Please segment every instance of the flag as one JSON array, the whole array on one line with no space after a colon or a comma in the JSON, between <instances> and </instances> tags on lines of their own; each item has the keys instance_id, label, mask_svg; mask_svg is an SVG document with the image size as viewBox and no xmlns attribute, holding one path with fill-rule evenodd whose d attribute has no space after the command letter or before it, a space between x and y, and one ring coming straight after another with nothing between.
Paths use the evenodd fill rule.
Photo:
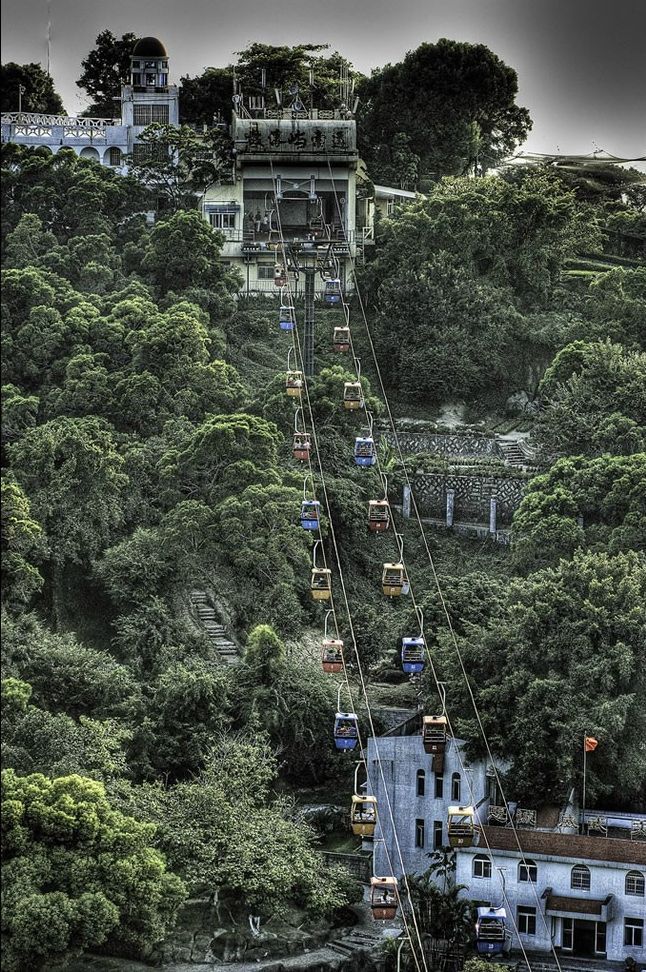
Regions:
<instances>
[{"instance_id":1,"label":"flag","mask_svg":"<svg viewBox=\"0 0 646 972\"><path fill-rule=\"evenodd\" d=\"M586 752L590 752L595 750L598 745L598 740L593 737L584 736L584 747Z\"/></svg>"}]
</instances>

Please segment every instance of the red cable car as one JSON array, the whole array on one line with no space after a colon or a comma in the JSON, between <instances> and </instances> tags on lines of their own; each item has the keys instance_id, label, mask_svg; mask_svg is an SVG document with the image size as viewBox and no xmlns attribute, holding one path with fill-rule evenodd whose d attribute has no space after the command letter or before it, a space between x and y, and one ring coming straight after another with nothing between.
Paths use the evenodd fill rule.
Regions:
<instances>
[{"instance_id":1,"label":"red cable car","mask_svg":"<svg viewBox=\"0 0 646 972\"><path fill-rule=\"evenodd\" d=\"M370 900L372 915L375 920L393 920L396 916L398 908L398 880L394 877L373 877L371 879L371 896Z\"/></svg>"},{"instance_id":2,"label":"red cable car","mask_svg":"<svg viewBox=\"0 0 646 972\"><path fill-rule=\"evenodd\" d=\"M322 668L325 673L340 673L343 669L343 650L344 644L342 640L334 639L325 639L322 644Z\"/></svg>"},{"instance_id":3,"label":"red cable car","mask_svg":"<svg viewBox=\"0 0 646 972\"><path fill-rule=\"evenodd\" d=\"M293 438L293 458L302 462L307 462L309 458L311 450L311 437L309 433L295 432Z\"/></svg>"},{"instance_id":4,"label":"red cable car","mask_svg":"<svg viewBox=\"0 0 646 972\"><path fill-rule=\"evenodd\" d=\"M371 532L383 532L389 529L390 521L390 508L388 500L370 500L368 514L368 527Z\"/></svg>"},{"instance_id":5,"label":"red cable car","mask_svg":"<svg viewBox=\"0 0 646 972\"><path fill-rule=\"evenodd\" d=\"M342 353L350 351L350 328L346 326L339 326L334 328L333 337L333 351Z\"/></svg>"}]
</instances>

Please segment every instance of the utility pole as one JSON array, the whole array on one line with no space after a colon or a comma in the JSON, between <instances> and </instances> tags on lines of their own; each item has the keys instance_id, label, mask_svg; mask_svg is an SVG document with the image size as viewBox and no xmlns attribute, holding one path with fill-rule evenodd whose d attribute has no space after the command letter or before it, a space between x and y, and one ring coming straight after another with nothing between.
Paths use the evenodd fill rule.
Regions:
<instances>
[{"instance_id":1,"label":"utility pole","mask_svg":"<svg viewBox=\"0 0 646 972\"><path fill-rule=\"evenodd\" d=\"M19 82L18 89L18 112L21 113L22 111L22 96L25 92L25 87Z\"/></svg>"},{"instance_id":2,"label":"utility pole","mask_svg":"<svg viewBox=\"0 0 646 972\"><path fill-rule=\"evenodd\" d=\"M304 300L305 305L304 326L302 355L305 377L312 377L314 373L314 298L316 269L313 265L303 268L305 277Z\"/></svg>"}]
</instances>

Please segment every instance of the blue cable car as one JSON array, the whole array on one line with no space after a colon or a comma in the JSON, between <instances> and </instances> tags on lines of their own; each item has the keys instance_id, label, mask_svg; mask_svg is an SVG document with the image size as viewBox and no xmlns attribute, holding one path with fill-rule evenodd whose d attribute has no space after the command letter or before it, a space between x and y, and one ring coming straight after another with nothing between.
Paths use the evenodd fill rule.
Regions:
<instances>
[{"instance_id":1,"label":"blue cable car","mask_svg":"<svg viewBox=\"0 0 646 972\"><path fill-rule=\"evenodd\" d=\"M294 331L295 319L294 308L288 305L281 305L279 313L279 328L284 331Z\"/></svg>"},{"instance_id":2,"label":"blue cable car","mask_svg":"<svg viewBox=\"0 0 646 972\"><path fill-rule=\"evenodd\" d=\"M509 951L511 946L511 937L506 924L506 912L505 908L478 907L477 911L476 932L476 949L478 954L499 955Z\"/></svg>"},{"instance_id":3,"label":"blue cable car","mask_svg":"<svg viewBox=\"0 0 646 972\"><path fill-rule=\"evenodd\" d=\"M402 640L401 659L402 663L402 668L405 673L417 674L422 672L425 667L425 639L421 636L417 637L404 637Z\"/></svg>"},{"instance_id":4,"label":"blue cable car","mask_svg":"<svg viewBox=\"0 0 646 972\"><path fill-rule=\"evenodd\" d=\"M355 749L358 743L358 718L355 713L337 712L335 717L334 730L334 735L335 747L339 750L351 750Z\"/></svg>"},{"instance_id":5,"label":"blue cable car","mask_svg":"<svg viewBox=\"0 0 646 972\"><path fill-rule=\"evenodd\" d=\"M323 296L324 302L330 305L337 305L341 303L342 298L341 283L339 278L333 278L326 281Z\"/></svg>"},{"instance_id":6,"label":"blue cable car","mask_svg":"<svg viewBox=\"0 0 646 972\"><path fill-rule=\"evenodd\" d=\"M375 465L376 461L375 443L372 437L358 437L355 439L354 456L355 464L362 467L367 467Z\"/></svg>"},{"instance_id":7,"label":"blue cable car","mask_svg":"<svg viewBox=\"0 0 646 972\"><path fill-rule=\"evenodd\" d=\"M303 500L301 505L300 522L301 526L306 530L314 531L318 530L319 524L320 506L320 502L315 500Z\"/></svg>"}]
</instances>

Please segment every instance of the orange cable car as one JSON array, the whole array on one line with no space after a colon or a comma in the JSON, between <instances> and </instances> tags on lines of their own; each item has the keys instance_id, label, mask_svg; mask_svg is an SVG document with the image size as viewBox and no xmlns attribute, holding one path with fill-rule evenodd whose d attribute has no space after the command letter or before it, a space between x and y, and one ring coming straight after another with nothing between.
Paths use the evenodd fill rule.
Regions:
<instances>
[{"instance_id":1,"label":"orange cable car","mask_svg":"<svg viewBox=\"0 0 646 972\"><path fill-rule=\"evenodd\" d=\"M393 920L396 916L398 908L398 881L394 876L378 877L372 876L370 883L370 903L373 919L378 920Z\"/></svg>"},{"instance_id":2,"label":"orange cable car","mask_svg":"<svg viewBox=\"0 0 646 972\"><path fill-rule=\"evenodd\" d=\"M293 458L302 462L307 462L311 452L311 436L309 433L295 432L293 438L293 448L292 450Z\"/></svg>"},{"instance_id":3,"label":"orange cable car","mask_svg":"<svg viewBox=\"0 0 646 972\"><path fill-rule=\"evenodd\" d=\"M370 500L368 506L368 527L371 532L383 532L389 529L390 521L390 508L388 500Z\"/></svg>"},{"instance_id":4,"label":"orange cable car","mask_svg":"<svg viewBox=\"0 0 646 972\"><path fill-rule=\"evenodd\" d=\"M338 326L334 328L333 337L333 351L342 353L350 351L350 328L347 326Z\"/></svg>"},{"instance_id":5,"label":"orange cable car","mask_svg":"<svg viewBox=\"0 0 646 972\"><path fill-rule=\"evenodd\" d=\"M342 640L326 638L322 643L322 668L325 673L340 673L343 669L343 650L344 644Z\"/></svg>"}]
</instances>

